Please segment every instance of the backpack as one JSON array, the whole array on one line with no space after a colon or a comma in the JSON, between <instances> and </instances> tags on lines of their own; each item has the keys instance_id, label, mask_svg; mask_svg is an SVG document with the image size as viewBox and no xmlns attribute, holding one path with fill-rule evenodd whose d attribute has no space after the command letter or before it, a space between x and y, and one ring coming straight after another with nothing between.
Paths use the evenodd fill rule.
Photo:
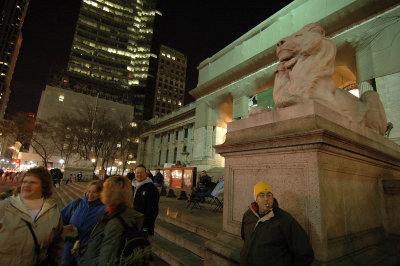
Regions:
<instances>
[{"instance_id":1,"label":"backpack","mask_svg":"<svg viewBox=\"0 0 400 266\"><path fill-rule=\"evenodd\" d=\"M124 228L123 238L120 245L119 250L120 259L124 261L123 265L148 265L152 261L152 257L150 243L148 240L147 235L139 232L136 226L130 226L125 222L123 218L118 215L116 216Z\"/></svg>"}]
</instances>

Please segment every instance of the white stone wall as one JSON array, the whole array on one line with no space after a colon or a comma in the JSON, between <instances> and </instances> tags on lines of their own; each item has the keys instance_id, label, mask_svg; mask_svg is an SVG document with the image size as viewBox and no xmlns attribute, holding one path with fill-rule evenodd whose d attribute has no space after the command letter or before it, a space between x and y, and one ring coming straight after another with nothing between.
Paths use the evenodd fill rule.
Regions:
<instances>
[{"instance_id":1,"label":"white stone wall","mask_svg":"<svg viewBox=\"0 0 400 266\"><path fill-rule=\"evenodd\" d=\"M99 114L105 112L108 118L117 119L123 115L124 115L133 120L133 113L134 109L133 106L122 104L112 101L95 97L88 95L47 85L45 89L42 93L37 113L37 118L46 120L55 118L58 114L62 114L81 115L89 109L93 110L96 109ZM59 101L61 96L64 101Z\"/></svg>"},{"instance_id":2,"label":"white stone wall","mask_svg":"<svg viewBox=\"0 0 400 266\"><path fill-rule=\"evenodd\" d=\"M389 138L395 142L400 145L400 73L393 74L378 78L376 78L376 82L377 90L379 94L385 110L387 118L387 121L393 123L393 128L390 133Z\"/></svg>"}]
</instances>

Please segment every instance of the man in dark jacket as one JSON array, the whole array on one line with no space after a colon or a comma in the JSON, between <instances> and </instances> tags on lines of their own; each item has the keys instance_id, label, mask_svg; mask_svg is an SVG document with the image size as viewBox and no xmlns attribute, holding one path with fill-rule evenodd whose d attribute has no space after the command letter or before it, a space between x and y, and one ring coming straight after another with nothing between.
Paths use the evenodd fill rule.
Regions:
<instances>
[{"instance_id":1,"label":"man in dark jacket","mask_svg":"<svg viewBox=\"0 0 400 266\"><path fill-rule=\"evenodd\" d=\"M211 193L214 188L215 188L216 184L217 183L212 182L210 177L204 169L201 173L199 183L198 181L197 187L195 191L192 196L192 197L199 198L199 199L201 202L205 202L205 198L211 196Z\"/></svg>"},{"instance_id":2,"label":"man in dark jacket","mask_svg":"<svg viewBox=\"0 0 400 266\"><path fill-rule=\"evenodd\" d=\"M147 231L150 236L154 235L154 226L155 220L158 214L159 193L157 189L150 178L146 177L146 167L143 165L138 165L135 169L135 178L132 183L134 190L134 209L144 214L143 231Z\"/></svg>"},{"instance_id":3,"label":"man in dark jacket","mask_svg":"<svg viewBox=\"0 0 400 266\"><path fill-rule=\"evenodd\" d=\"M154 178L154 183L156 187L161 186L162 186L164 182L164 178L160 171L160 169L157 169L156 172L156 174Z\"/></svg>"},{"instance_id":4,"label":"man in dark jacket","mask_svg":"<svg viewBox=\"0 0 400 266\"><path fill-rule=\"evenodd\" d=\"M241 253L241 260L240 265L264 265L310 265L314 259L314 254L307 235L303 229L293 217L285 211L279 208L277 200L274 198L271 186L261 181L254 187L254 194L255 200L243 216L241 233L244 244Z\"/></svg>"},{"instance_id":5,"label":"man in dark jacket","mask_svg":"<svg viewBox=\"0 0 400 266\"><path fill-rule=\"evenodd\" d=\"M127 174L127 177L131 182L134 178L135 180L135 177L134 170L132 169L129 170L131 171Z\"/></svg>"}]
</instances>

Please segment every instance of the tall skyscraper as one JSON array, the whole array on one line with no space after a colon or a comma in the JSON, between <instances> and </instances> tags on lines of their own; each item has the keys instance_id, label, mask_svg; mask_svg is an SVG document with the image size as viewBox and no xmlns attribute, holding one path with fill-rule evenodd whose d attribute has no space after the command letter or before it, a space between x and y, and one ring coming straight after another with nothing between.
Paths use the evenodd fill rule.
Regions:
<instances>
[{"instance_id":1,"label":"tall skyscraper","mask_svg":"<svg viewBox=\"0 0 400 266\"><path fill-rule=\"evenodd\" d=\"M179 108L183 105L186 79L187 58L184 54L165 45L161 45L160 49L156 84L156 94L154 100L153 117L159 117Z\"/></svg>"},{"instance_id":2,"label":"tall skyscraper","mask_svg":"<svg viewBox=\"0 0 400 266\"><path fill-rule=\"evenodd\" d=\"M135 120L150 119L152 114L152 101L154 97L154 92L158 45L154 45L154 26L156 22L156 16L162 14L155 10L155 0L83 0L81 6L75 32L68 65L68 78L69 86L72 90L93 95L127 104L132 104L135 108Z\"/></svg>"},{"instance_id":3,"label":"tall skyscraper","mask_svg":"<svg viewBox=\"0 0 400 266\"><path fill-rule=\"evenodd\" d=\"M21 31L24 19L28 8L29 0L2 0L0 3L0 118L4 118L5 111L8 103L10 92L10 85L17 59L22 41L22 36Z\"/></svg>"}]
</instances>

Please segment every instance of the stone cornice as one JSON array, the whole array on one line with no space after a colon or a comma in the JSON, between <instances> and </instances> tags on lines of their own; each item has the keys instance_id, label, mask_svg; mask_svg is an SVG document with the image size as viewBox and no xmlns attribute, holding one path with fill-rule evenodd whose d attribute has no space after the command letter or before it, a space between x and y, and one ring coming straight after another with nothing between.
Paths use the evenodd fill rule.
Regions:
<instances>
[{"instance_id":1,"label":"stone cornice","mask_svg":"<svg viewBox=\"0 0 400 266\"><path fill-rule=\"evenodd\" d=\"M195 117L195 109L191 109L186 112L171 117L170 119L162 121L162 122L154 124L149 127L146 132L145 132L140 136L146 136L162 129L164 129L161 131L170 130L170 128L168 127L174 126L171 128L174 128L182 126L187 124L194 123Z\"/></svg>"},{"instance_id":2,"label":"stone cornice","mask_svg":"<svg viewBox=\"0 0 400 266\"><path fill-rule=\"evenodd\" d=\"M296 21L301 21L304 25L313 22L317 23L325 29L327 36L331 36L336 33L362 22L368 17L371 17L398 4L397 0L384 0L380 1L366 0L360 0L348 1L344 3L342 8L335 11L332 11L322 18L309 18L302 21L297 18L295 19L289 13L300 10L302 5L306 6L310 6L311 1L304 0L302 1L295 1L283 9L260 24L212 57L204 61L198 66L199 74L199 85L188 93L197 99L205 96L246 76L256 72L262 68L270 66L276 61L275 50L275 45L271 45L265 49L248 58L243 57L244 60L235 65L231 63L231 67L228 65L219 75L212 67L225 57L225 61L229 57L234 57L249 53L248 48L244 47L247 42L257 38L261 40L270 38L262 36L262 32L275 24L275 28L279 29L285 27L289 27L293 28L291 33L297 30L302 26L288 21L290 17ZM287 35L280 32L271 37L277 40ZM329 6L327 1L314 2L313 4L322 6L324 5ZM206 77L200 78L201 74L200 72L204 72L209 79ZM321 13L327 13L327 10L321 10Z\"/></svg>"}]
</instances>

